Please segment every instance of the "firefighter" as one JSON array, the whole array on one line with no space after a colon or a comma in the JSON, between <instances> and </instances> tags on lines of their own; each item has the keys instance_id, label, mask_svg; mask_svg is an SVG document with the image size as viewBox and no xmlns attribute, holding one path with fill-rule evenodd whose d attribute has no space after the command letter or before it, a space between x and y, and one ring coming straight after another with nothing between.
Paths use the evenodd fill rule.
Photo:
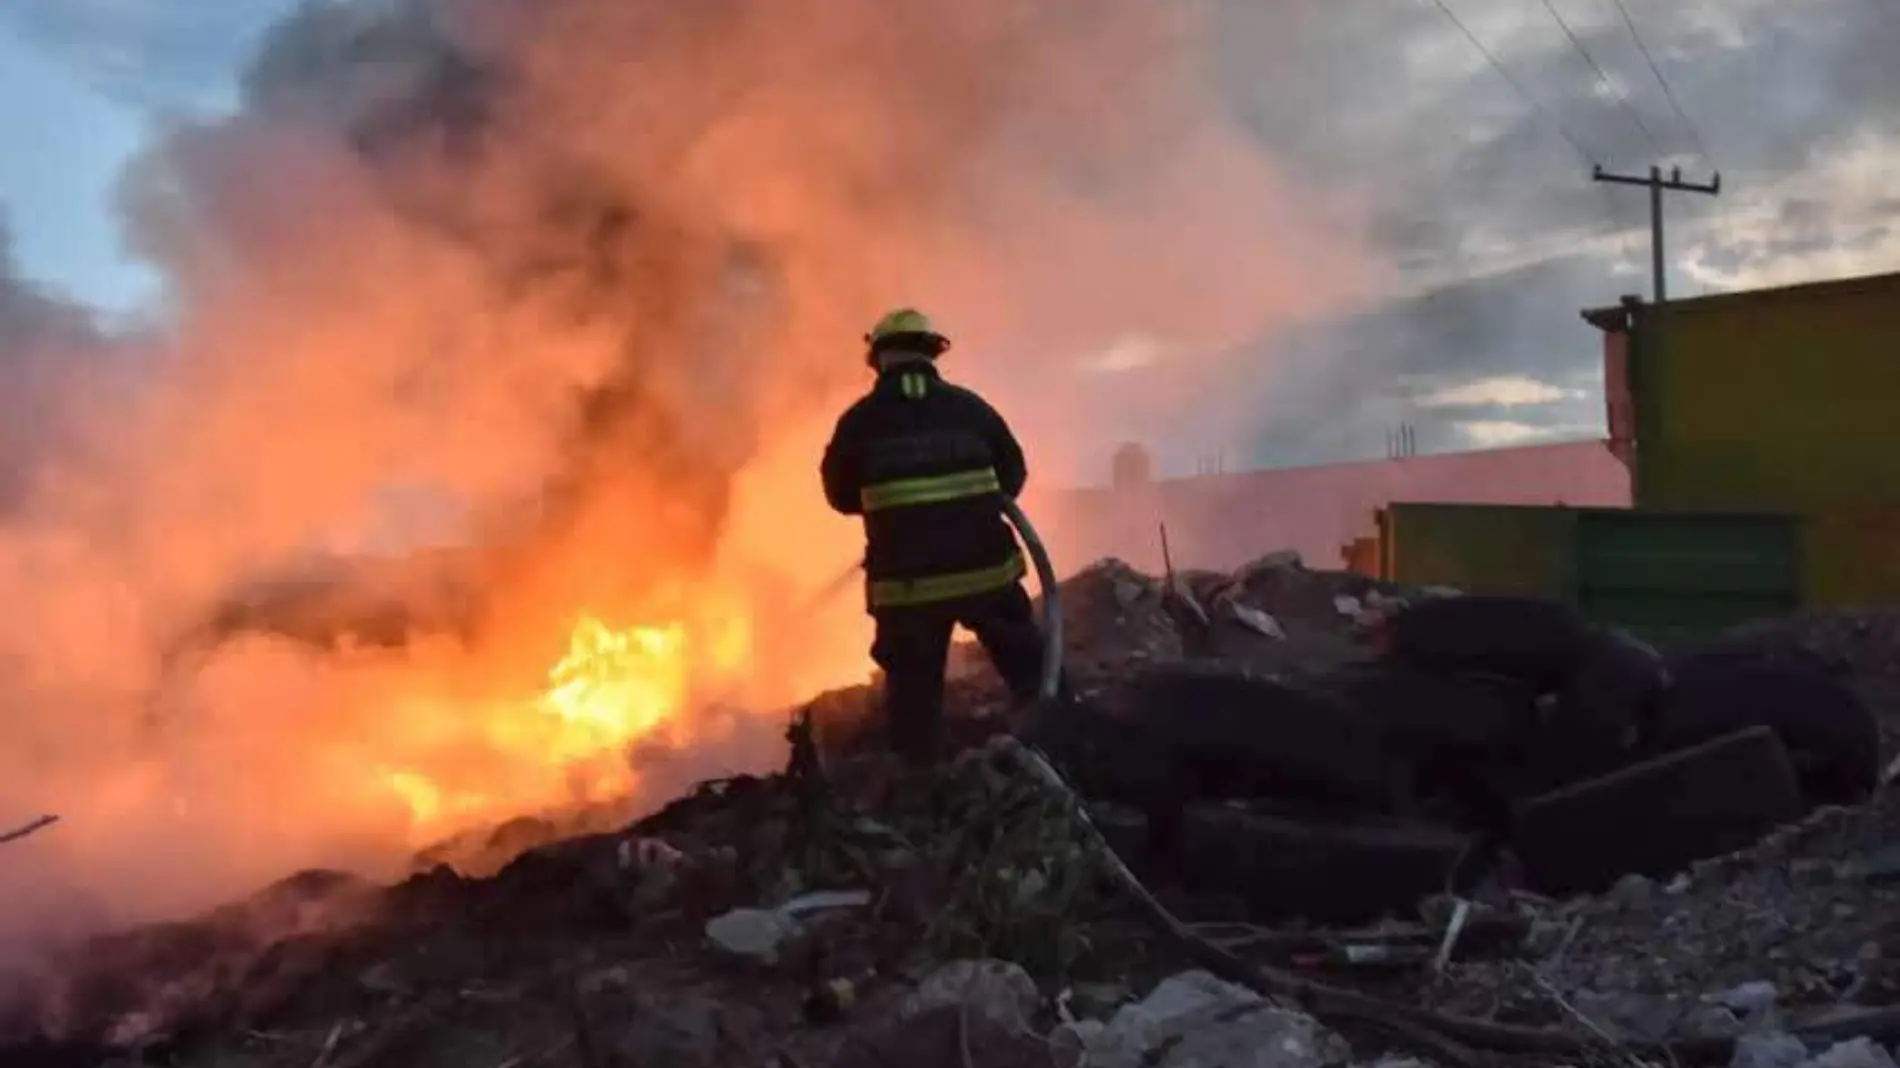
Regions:
<instances>
[{"instance_id":1,"label":"firefighter","mask_svg":"<svg viewBox=\"0 0 1900 1068\"><path fill-rule=\"evenodd\" d=\"M972 630L1002 678L1020 701L1034 697L1040 676L1043 642L1022 580L1027 570L1014 536L1001 511L1002 500L1017 498L1026 482L1025 456L1006 421L976 393L943 381L935 364L950 342L916 309L901 309L883 316L866 337L868 362L877 375L872 389L841 416L822 459L821 474L828 503L841 514L862 516L867 542L865 561L868 609L877 627L871 655L884 673L883 708L890 744L897 754L915 765L929 765L941 757L945 664L954 626Z\"/></svg>"}]
</instances>

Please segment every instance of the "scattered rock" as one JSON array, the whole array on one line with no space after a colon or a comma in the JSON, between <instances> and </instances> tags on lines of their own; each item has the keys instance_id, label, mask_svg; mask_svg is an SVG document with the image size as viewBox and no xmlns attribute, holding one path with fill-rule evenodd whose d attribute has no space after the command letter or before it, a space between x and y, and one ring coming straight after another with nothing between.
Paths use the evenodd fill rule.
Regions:
<instances>
[{"instance_id":1,"label":"scattered rock","mask_svg":"<svg viewBox=\"0 0 1900 1068\"><path fill-rule=\"evenodd\" d=\"M948 1006L959 1007L1012 1033L1025 1032L1042 999L1034 981L1020 965L1005 961L989 959L953 961L927 976L903 1006L904 1015L913 1016Z\"/></svg>"},{"instance_id":2,"label":"scattered rock","mask_svg":"<svg viewBox=\"0 0 1900 1068\"><path fill-rule=\"evenodd\" d=\"M1251 578L1263 571L1278 569L1286 569L1295 570L1303 568L1303 559L1297 550L1287 549L1269 553L1241 567L1235 574L1235 578L1244 584Z\"/></svg>"},{"instance_id":3,"label":"scattered rock","mask_svg":"<svg viewBox=\"0 0 1900 1068\"><path fill-rule=\"evenodd\" d=\"M1729 1068L1796 1068L1808 1061L1809 1052L1802 1040L1784 1032L1768 1032L1764 1033L1744 1035L1738 1038Z\"/></svg>"},{"instance_id":4,"label":"scattered rock","mask_svg":"<svg viewBox=\"0 0 1900 1068\"><path fill-rule=\"evenodd\" d=\"M1195 971L1173 976L1130 1005L1129 992L1185 963L1131 929L1126 908L1086 879L1072 815L1042 802L978 752L931 780L888 775L874 806L851 784L865 763L825 745L826 819L810 823L811 795L782 778L723 781L629 828L626 816L517 820L427 855L442 864L393 889L361 888L387 927L304 929L302 890L245 920L172 925L86 946L91 959L114 962L40 992L0 1030L20 1035L50 1019L80 1038L133 1035L141 1044L192 1029L245 1048L242 1056L170 1057L170 1062L257 1068L305 1068L341 1020L336 1063L352 1062L437 992L451 992L463 1016L445 1023L482 1049L469 1063L501 1064L571 1045L576 1027L549 976L573 976L605 1061L679 1068L718 1063L770 1063L774 1043L743 1037L749 1016L796 1022L812 990L841 991L822 1019L799 1025L797 1064L982 1068L1105 1066L1314 1068L1347 1062L1343 1041L1312 1018ZM1602 894L1555 902L1526 893L1510 862L1460 894L1480 900L1485 914L1532 931L1521 946L1484 948L1469 930L1441 974L1420 978L1401 968L1334 975L1451 1011L1589 1034L1564 1006L1631 1040L1739 1034L1733 1068L1899 1068L1885 1049L1863 1038L1816 1055L1780 1028L1808 1022L1819 1005L1900 1003L1898 861L1886 855L1900 835L1900 792L1887 791L1870 806L1823 811L1733 855L1705 861L1663 883L1631 876ZM1181 572L1182 590L1212 613L1217 657L1278 678L1359 655L1357 623L1458 593L1402 590L1359 576L1305 570L1296 556L1275 553L1229 574ZM1182 660L1194 627L1162 583L1111 559L1063 584L1070 666L1081 688L1111 686L1141 664ZM1413 948L1395 923L1362 932L1254 931L1253 953L1310 962L1315 944ZM1893 655L1895 628L1865 630L1812 620L1782 631L1841 643L1844 664ZM970 669L948 688L952 713L973 720L1007 700L979 652L965 646ZM1191 919L1232 918L1229 902L1156 883ZM1098 814L1118 849L1152 829L1141 810L1125 821ZM1071 983L1047 1038L1037 978ZM844 718L867 721L869 688L833 694ZM215 1001L220 985L273 990L257 1000ZM784 965L795 945L797 968L714 967L721 957ZM502 874L473 879L471 856ZM865 886L877 889L802 893L806 887ZM1375 1068L1430 1068L1390 1057ZM911 990L893 975L924 976ZM272 942L287 928L306 940Z\"/></svg>"},{"instance_id":5,"label":"scattered rock","mask_svg":"<svg viewBox=\"0 0 1900 1068\"><path fill-rule=\"evenodd\" d=\"M1026 1032L1012 1032L984 1016L953 1004L912 1015L885 1021L853 1034L831 1063L832 1068L1074 1068L1079 1068L1076 1061L1052 1061L1053 1049L1045 1037Z\"/></svg>"},{"instance_id":6,"label":"scattered rock","mask_svg":"<svg viewBox=\"0 0 1900 1068\"><path fill-rule=\"evenodd\" d=\"M722 1062L727 1009L722 1002L697 990L678 995L641 1000L624 1021L603 1021L603 1024L618 1023L618 1033L612 1043L617 1062L647 1068L712 1068Z\"/></svg>"},{"instance_id":7,"label":"scattered rock","mask_svg":"<svg viewBox=\"0 0 1900 1068\"><path fill-rule=\"evenodd\" d=\"M1895 1061L1889 1052L1869 1038L1863 1036L1836 1044L1806 1063L1805 1068L1895 1068Z\"/></svg>"},{"instance_id":8,"label":"scattered rock","mask_svg":"<svg viewBox=\"0 0 1900 1068\"><path fill-rule=\"evenodd\" d=\"M776 962L781 946L799 931L796 921L779 910L743 908L729 911L707 922L704 933L712 943L727 954L767 964Z\"/></svg>"},{"instance_id":9,"label":"scattered rock","mask_svg":"<svg viewBox=\"0 0 1900 1068\"><path fill-rule=\"evenodd\" d=\"M1755 980L1740 984L1716 996L1715 1003L1745 1018L1752 1018L1772 1011L1776 1006L1780 993L1773 982L1765 980Z\"/></svg>"},{"instance_id":10,"label":"scattered rock","mask_svg":"<svg viewBox=\"0 0 1900 1068\"><path fill-rule=\"evenodd\" d=\"M1304 1014L1273 1007L1252 991L1229 984L1205 972L1189 972L1162 981L1144 1000L1123 1008L1086 1044L1086 1064L1094 1068L1317 1068L1344 1060L1347 1051L1343 1040Z\"/></svg>"},{"instance_id":11,"label":"scattered rock","mask_svg":"<svg viewBox=\"0 0 1900 1068\"><path fill-rule=\"evenodd\" d=\"M1684 1005L1671 997L1620 992L1611 993L1585 990L1577 992L1572 999L1575 1009L1592 1023L1623 1041L1652 1042L1664 1040L1674 1033L1687 1013Z\"/></svg>"},{"instance_id":12,"label":"scattered rock","mask_svg":"<svg viewBox=\"0 0 1900 1068\"><path fill-rule=\"evenodd\" d=\"M1277 640L1285 640L1286 632L1274 618L1266 613L1236 601L1228 601L1225 607L1237 621L1258 633Z\"/></svg>"}]
</instances>

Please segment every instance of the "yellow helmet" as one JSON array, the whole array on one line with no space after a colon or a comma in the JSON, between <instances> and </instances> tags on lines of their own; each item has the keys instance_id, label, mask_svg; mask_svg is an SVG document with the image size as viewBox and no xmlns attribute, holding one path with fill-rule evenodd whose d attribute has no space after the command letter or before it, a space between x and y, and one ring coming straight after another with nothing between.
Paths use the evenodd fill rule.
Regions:
<instances>
[{"instance_id":1,"label":"yellow helmet","mask_svg":"<svg viewBox=\"0 0 1900 1068\"><path fill-rule=\"evenodd\" d=\"M879 319L864 339L873 354L887 348L914 348L934 358L951 347L948 339L938 332L925 314L913 308L902 308L888 313Z\"/></svg>"}]
</instances>

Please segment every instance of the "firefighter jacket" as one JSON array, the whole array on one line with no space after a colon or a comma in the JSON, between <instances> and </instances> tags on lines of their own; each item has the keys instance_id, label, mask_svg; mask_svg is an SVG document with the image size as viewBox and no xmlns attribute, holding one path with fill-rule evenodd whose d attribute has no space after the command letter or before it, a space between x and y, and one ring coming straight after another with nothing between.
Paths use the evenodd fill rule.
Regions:
<instances>
[{"instance_id":1,"label":"firefighter jacket","mask_svg":"<svg viewBox=\"0 0 1900 1068\"><path fill-rule=\"evenodd\" d=\"M1024 561L1000 507L1005 496L1014 500L1027 481L1023 451L1003 417L975 393L943 381L933 364L919 360L883 370L872 390L842 415L822 459L821 474L827 500L838 513L863 516L867 542L865 568L871 609L949 601L1007 587L1025 575Z\"/></svg>"}]
</instances>

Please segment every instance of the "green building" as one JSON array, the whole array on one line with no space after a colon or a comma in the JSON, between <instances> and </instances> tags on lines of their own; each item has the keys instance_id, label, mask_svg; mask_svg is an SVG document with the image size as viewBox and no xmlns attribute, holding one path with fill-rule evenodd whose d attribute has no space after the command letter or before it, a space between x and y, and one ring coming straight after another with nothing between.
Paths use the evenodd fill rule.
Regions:
<instances>
[{"instance_id":1,"label":"green building","mask_svg":"<svg viewBox=\"0 0 1900 1068\"><path fill-rule=\"evenodd\" d=\"M1900 273L1648 304L1635 298L1581 314L1602 332L1610 449L1632 469L1634 509L1474 509L1468 506L1396 503L1381 515L1381 571L1400 581L1459 583L1474 590L1562 596L1604 619L1642 627L1701 629L1808 605L1900 602Z\"/></svg>"}]
</instances>

